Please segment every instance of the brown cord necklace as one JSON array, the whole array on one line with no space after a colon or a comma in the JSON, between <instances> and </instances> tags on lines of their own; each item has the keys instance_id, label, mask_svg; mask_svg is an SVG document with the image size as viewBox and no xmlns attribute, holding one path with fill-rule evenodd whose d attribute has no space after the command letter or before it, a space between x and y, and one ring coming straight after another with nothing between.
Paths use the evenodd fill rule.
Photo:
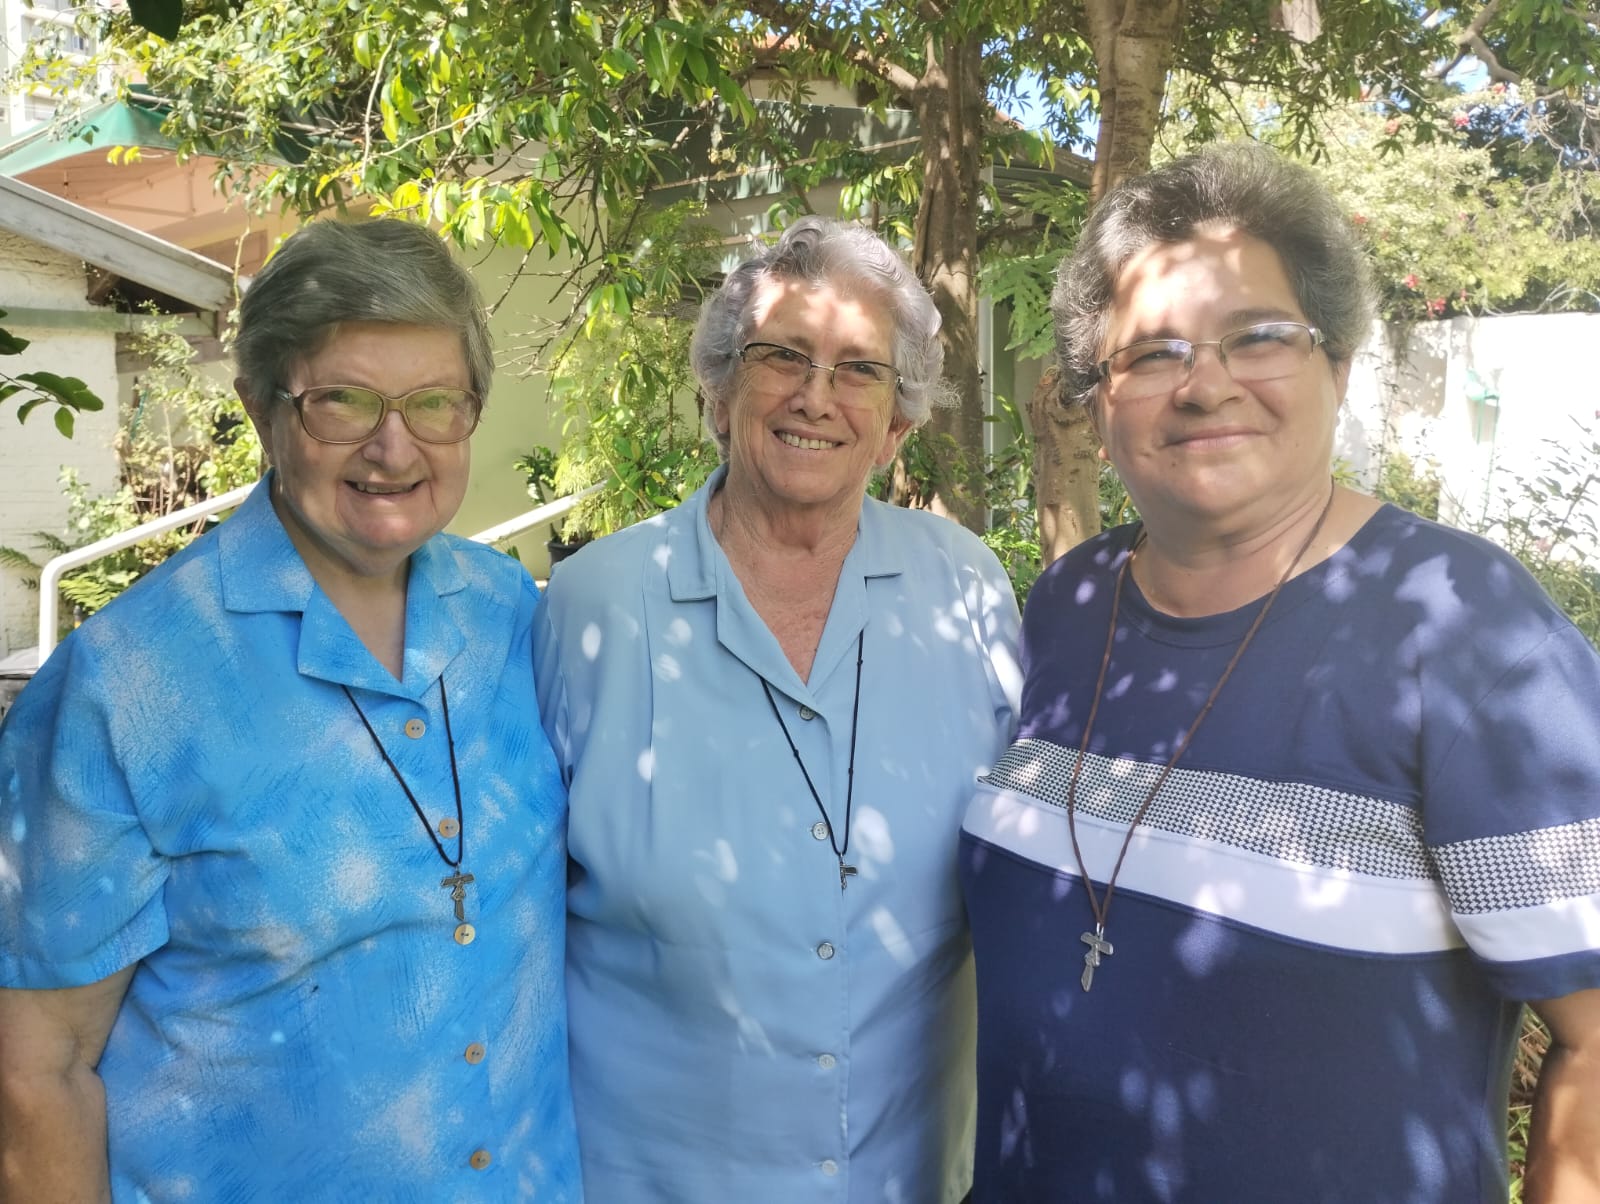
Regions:
<instances>
[{"instance_id":1,"label":"brown cord necklace","mask_svg":"<svg viewBox=\"0 0 1600 1204\"><path fill-rule=\"evenodd\" d=\"M1322 529L1337 491L1332 490L1312 529L1268 595L1198 713L1141 802L1130 821L1103 896L1097 896L1082 855L1076 831L1077 787L1089 746L1110 663L1120 607L1120 597L1134 557L1146 539L1142 527L1117 573L1104 651L1090 710L1069 781L1067 814L1073 852L1095 921L1094 931L1081 933L1080 940L1088 946L1080 980L1083 991L1090 990L1096 967L1114 952L1112 944L1104 938L1113 893L1134 832L1191 742L1244 653L1263 624L1278 595Z\"/></svg>"},{"instance_id":2,"label":"brown cord necklace","mask_svg":"<svg viewBox=\"0 0 1600 1204\"><path fill-rule=\"evenodd\" d=\"M455 803L455 818L452 832L448 818L440 824L447 837L453 834L457 840L456 858L450 858L434 831L423 808L383 744L372 724L349 688L341 683L341 688L360 719L381 757L403 792L442 861L453 872L441 881L441 887L450 890L457 926L455 936L457 943L465 945L475 938L475 927L466 921L465 911L466 885L475 882L474 876L462 869L465 833L460 780L457 764L447 696L442 674L439 685Z\"/></svg>"}]
</instances>

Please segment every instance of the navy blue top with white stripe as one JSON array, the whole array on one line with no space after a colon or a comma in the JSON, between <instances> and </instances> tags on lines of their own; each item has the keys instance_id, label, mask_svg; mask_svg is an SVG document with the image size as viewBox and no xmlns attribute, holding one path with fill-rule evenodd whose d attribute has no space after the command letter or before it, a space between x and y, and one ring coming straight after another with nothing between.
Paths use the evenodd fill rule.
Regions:
<instances>
[{"instance_id":1,"label":"navy blue top with white stripe","mask_svg":"<svg viewBox=\"0 0 1600 1204\"><path fill-rule=\"evenodd\" d=\"M1519 1004L1600 984L1600 657L1512 558L1483 541L1385 506L1339 553L1290 582L1133 838L1105 931L1113 947L1086 994L1078 984L1092 918L1071 847L1065 813L1068 783L1097 677L1116 570L1130 547L1131 528L1109 532L1058 561L1033 589L1024 621L1025 686L1020 737L980 784L963 831L962 873L978 961L980 1096L975 1203L1411 1201L1444 1204L1506 1199L1504 1105ZM1088 872L1102 890L1132 816L1261 605L1195 620L1157 613L1129 579L1099 714L1078 790L1078 833Z\"/></svg>"}]
</instances>

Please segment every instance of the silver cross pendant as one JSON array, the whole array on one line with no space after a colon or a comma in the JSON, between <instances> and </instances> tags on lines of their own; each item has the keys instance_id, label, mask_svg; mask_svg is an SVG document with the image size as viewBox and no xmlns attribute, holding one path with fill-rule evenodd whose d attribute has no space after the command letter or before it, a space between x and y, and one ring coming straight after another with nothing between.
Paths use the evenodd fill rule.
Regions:
<instances>
[{"instance_id":1,"label":"silver cross pendant","mask_svg":"<svg viewBox=\"0 0 1600 1204\"><path fill-rule=\"evenodd\" d=\"M1082 988L1085 992L1090 991L1095 970L1101 963L1102 957L1110 957L1113 952L1113 945L1104 939L1104 926L1097 924L1095 931L1081 933L1080 940L1089 946L1084 958L1084 968L1080 980Z\"/></svg>"}]
</instances>

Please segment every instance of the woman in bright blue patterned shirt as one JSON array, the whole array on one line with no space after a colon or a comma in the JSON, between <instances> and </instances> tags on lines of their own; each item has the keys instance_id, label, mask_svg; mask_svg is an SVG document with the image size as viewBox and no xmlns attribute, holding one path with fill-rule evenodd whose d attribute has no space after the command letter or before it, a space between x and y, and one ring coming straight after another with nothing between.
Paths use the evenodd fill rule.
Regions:
<instances>
[{"instance_id":1,"label":"woman in bright blue patterned shirt","mask_svg":"<svg viewBox=\"0 0 1600 1204\"><path fill-rule=\"evenodd\" d=\"M236 383L273 468L232 519L145 578L61 644L18 700L0 735L0 1196L38 1201L579 1200L562 991L565 791L537 722L530 635L537 590L515 561L441 532L463 499L473 432L494 366L481 303L470 278L425 228L387 221L312 225L290 238L244 296Z\"/></svg>"}]
</instances>

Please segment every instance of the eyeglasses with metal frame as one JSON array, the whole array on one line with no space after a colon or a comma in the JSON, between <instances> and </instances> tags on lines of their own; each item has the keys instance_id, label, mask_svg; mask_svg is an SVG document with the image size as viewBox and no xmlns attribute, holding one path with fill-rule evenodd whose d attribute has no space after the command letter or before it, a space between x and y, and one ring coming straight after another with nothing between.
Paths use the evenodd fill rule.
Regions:
<instances>
[{"instance_id":1,"label":"eyeglasses with metal frame","mask_svg":"<svg viewBox=\"0 0 1600 1204\"><path fill-rule=\"evenodd\" d=\"M1098 376L1107 383L1113 396L1134 399L1158 395L1176 389L1190 377L1199 347L1215 347L1220 361L1235 381L1244 384L1259 383L1292 375L1309 358L1313 350L1327 341L1319 328L1298 322L1265 322L1229 332L1217 340L1195 341L1171 338L1143 339L1118 349L1096 365Z\"/></svg>"},{"instance_id":2,"label":"eyeglasses with metal frame","mask_svg":"<svg viewBox=\"0 0 1600 1204\"><path fill-rule=\"evenodd\" d=\"M739 359L747 365L765 372L774 382L796 389L804 386L814 371L827 372L836 397L844 404L874 402L887 390L898 387L903 379L894 366L883 362L863 359L842 361L832 366L818 363L803 353L783 345L765 342L750 342L738 351Z\"/></svg>"},{"instance_id":3,"label":"eyeglasses with metal frame","mask_svg":"<svg viewBox=\"0 0 1600 1204\"><path fill-rule=\"evenodd\" d=\"M482 400L471 390L443 387L424 387L396 398L362 386L333 385L312 387L295 394L279 388L275 395L292 403L308 436L320 442L331 444L354 444L364 442L375 434L390 411L398 412L411 435L430 444L454 444L472 435L481 418Z\"/></svg>"}]
</instances>

